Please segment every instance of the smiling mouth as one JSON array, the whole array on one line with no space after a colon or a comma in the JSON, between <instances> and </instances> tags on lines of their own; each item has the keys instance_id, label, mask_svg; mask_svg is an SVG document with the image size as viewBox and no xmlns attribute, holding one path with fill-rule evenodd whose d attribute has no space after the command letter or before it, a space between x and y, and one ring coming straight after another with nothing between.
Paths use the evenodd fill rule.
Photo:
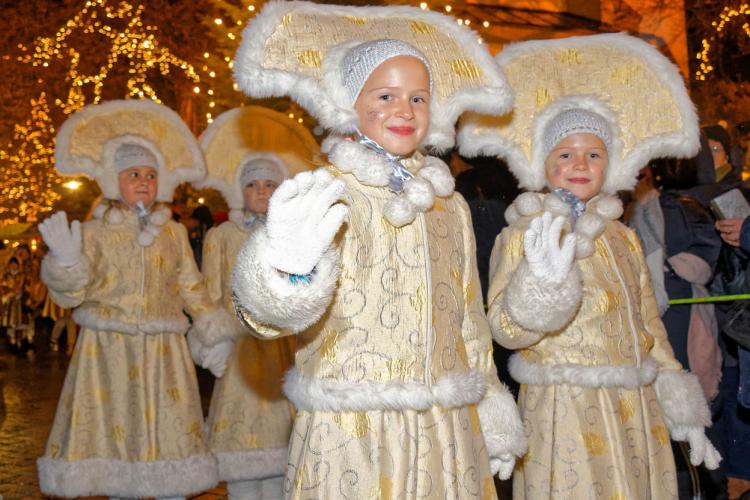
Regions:
<instances>
[{"instance_id":1,"label":"smiling mouth","mask_svg":"<svg viewBox=\"0 0 750 500\"><path fill-rule=\"evenodd\" d=\"M568 182L575 184L587 184L591 182L591 180L587 178L570 178L569 177Z\"/></svg>"},{"instance_id":2,"label":"smiling mouth","mask_svg":"<svg viewBox=\"0 0 750 500\"><path fill-rule=\"evenodd\" d=\"M411 135L413 134L415 130L413 127L406 126L403 126L399 127L388 127L388 130L398 135L406 136Z\"/></svg>"}]
</instances>

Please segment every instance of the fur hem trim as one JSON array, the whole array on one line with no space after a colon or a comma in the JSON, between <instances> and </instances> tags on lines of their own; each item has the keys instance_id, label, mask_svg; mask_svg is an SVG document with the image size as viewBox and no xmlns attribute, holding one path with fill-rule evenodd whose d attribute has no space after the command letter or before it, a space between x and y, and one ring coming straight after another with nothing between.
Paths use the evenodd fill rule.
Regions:
<instances>
[{"instance_id":1,"label":"fur hem trim","mask_svg":"<svg viewBox=\"0 0 750 500\"><path fill-rule=\"evenodd\" d=\"M79 291L86 287L90 279L91 269L90 261L86 255L82 255L77 263L71 267L65 267L60 265L55 257L48 253L42 260L40 277L46 286L51 290L62 293ZM80 304L82 299L75 299L63 304L57 304L62 307L67 308L76 307Z\"/></svg>"},{"instance_id":2,"label":"fur hem trim","mask_svg":"<svg viewBox=\"0 0 750 500\"><path fill-rule=\"evenodd\" d=\"M257 480L285 475L288 461L288 448L269 448L267 449L257 449L232 452L214 452L217 461L220 481L234 481Z\"/></svg>"},{"instance_id":3,"label":"fur hem trim","mask_svg":"<svg viewBox=\"0 0 750 500\"><path fill-rule=\"evenodd\" d=\"M479 402L486 390L485 376L481 372L453 373L445 375L430 386L416 382L381 382L367 381L357 382L305 377L293 368L287 372L283 386L284 392L298 411L338 412L391 410L395 411L408 410L424 411L436 405L446 408L460 407Z\"/></svg>"},{"instance_id":4,"label":"fur hem trim","mask_svg":"<svg viewBox=\"0 0 750 500\"><path fill-rule=\"evenodd\" d=\"M155 320L145 321L139 324L130 323L116 319L106 318L98 315L96 308L79 308L74 310L72 315L75 322L83 328L87 328L98 331L106 331L131 335L146 334L150 335L167 334L185 334L190 325L188 319L184 316L179 319L167 320Z\"/></svg>"},{"instance_id":5,"label":"fur hem trim","mask_svg":"<svg viewBox=\"0 0 750 500\"><path fill-rule=\"evenodd\" d=\"M69 498L84 496L151 497L185 496L207 490L218 484L218 477L215 458L209 454L201 454L182 459L145 462L128 462L123 460L98 458L73 461L43 457L37 460L40 488L43 494Z\"/></svg>"},{"instance_id":6,"label":"fur hem trim","mask_svg":"<svg viewBox=\"0 0 750 500\"><path fill-rule=\"evenodd\" d=\"M565 280L558 285L546 284L541 282L530 270L524 259L514 272L503 296L504 306L512 320L525 329L540 332L552 332L562 330L574 317L580 305L582 298L582 281L578 266L574 265Z\"/></svg>"},{"instance_id":7,"label":"fur hem trim","mask_svg":"<svg viewBox=\"0 0 750 500\"><path fill-rule=\"evenodd\" d=\"M205 347L210 347L215 345L224 340L233 340L248 332L234 316L230 315L224 308L217 308L213 310L206 312L195 317L190 330L197 340Z\"/></svg>"},{"instance_id":8,"label":"fur hem trim","mask_svg":"<svg viewBox=\"0 0 750 500\"><path fill-rule=\"evenodd\" d=\"M479 416L483 433L490 458L499 458L509 454L521 458L527 450L527 441L523 426L515 399L506 387L502 386L501 390L488 393L478 405L477 409Z\"/></svg>"},{"instance_id":9,"label":"fur hem trim","mask_svg":"<svg viewBox=\"0 0 750 500\"><path fill-rule=\"evenodd\" d=\"M322 317L332 300L339 275L339 256L335 248L329 248L315 267L315 272L309 284L291 282L288 278L269 265L267 238L264 227L254 232L243 246L236 259L232 279L233 298L235 305L247 311L254 321L298 333L313 325Z\"/></svg>"},{"instance_id":10,"label":"fur hem trim","mask_svg":"<svg viewBox=\"0 0 750 500\"><path fill-rule=\"evenodd\" d=\"M648 357L643 360L642 366L624 366L608 365L592 366L570 363L542 364L528 362L520 354L514 354L510 359L508 364L509 372L514 379L521 384L546 386L555 385L565 385L594 388L603 387L618 387L628 389L634 389L651 384L656 378L658 370L658 365L652 358Z\"/></svg>"},{"instance_id":11,"label":"fur hem trim","mask_svg":"<svg viewBox=\"0 0 750 500\"><path fill-rule=\"evenodd\" d=\"M660 371L656 379L655 386L656 394L665 417L667 425L671 432L677 427L684 426L691 427L695 426L706 427L711 427L711 413L707 403L698 378L693 373L670 370Z\"/></svg>"}]
</instances>

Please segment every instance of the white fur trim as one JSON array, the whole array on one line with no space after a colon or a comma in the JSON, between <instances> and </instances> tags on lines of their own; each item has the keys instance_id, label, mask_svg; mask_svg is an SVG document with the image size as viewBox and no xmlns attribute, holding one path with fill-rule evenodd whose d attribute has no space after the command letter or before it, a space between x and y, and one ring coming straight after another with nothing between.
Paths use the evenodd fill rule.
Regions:
<instances>
[{"instance_id":1,"label":"white fur trim","mask_svg":"<svg viewBox=\"0 0 750 500\"><path fill-rule=\"evenodd\" d=\"M534 120L531 159L526 155L521 144L495 133L483 133L481 121L475 119L465 121L457 135L461 154L465 156L487 155L504 157L522 187L532 190L539 190L545 186L544 163L540 138L548 120L565 109L577 107L596 112L605 117L610 125L617 143L609 153L610 159L602 191L612 193L618 190L627 190L635 186L638 170L653 158L666 157L691 157L697 153L699 146L698 120L694 106L687 93L682 76L676 66L651 45L637 38L619 33L614 33L550 40L521 42L505 47L496 58L501 67L505 67L515 60L538 52L602 46L637 55L667 87L682 119L683 129L672 133L654 135L635 145L626 157L622 158L621 128L628 124L620 124L603 101L607 97L582 95L562 97L553 102ZM517 93L534 92L532 87L513 89ZM582 94L587 93L585 85Z\"/></svg>"},{"instance_id":2,"label":"white fur trim","mask_svg":"<svg viewBox=\"0 0 750 500\"><path fill-rule=\"evenodd\" d=\"M582 281L577 263L574 265L565 280L558 285L544 284L529 269L527 262L523 260L513 274L503 296L504 306L511 318L523 328L538 332L553 332L562 330L574 317L580 305L582 297Z\"/></svg>"},{"instance_id":3,"label":"white fur trim","mask_svg":"<svg viewBox=\"0 0 750 500\"><path fill-rule=\"evenodd\" d=\"M158 104L150 100L127 99L87 105L69 117L60 128L56 137L55 154L55 168L63 175L78 176L82 174L95 178L105 198L120 199L118 176L112 164L114 153L118 146L127 142L137 144L146 148L157 157L158 183L157 201L167 202L172 200L173 192L178 185L184 182L194 182L203 178L206 173L203 155L193 134L177 113L166 106ZM164 157L158 144L152 140L139 134L143 132L135 127L128 133L107 137L107 131L96 130L103 135L101 139L101 148L97 157L78 153L76 147L77 143L91 138L77 135L81 126L100 115L110 115L114 117L116 113L148 113L162 127L167 127L175 138L179 137L184 150L188 152L186 164L169 165L175 159ZM149 123L138 123L137 127L147 127Z\"/></svg>"},{"instance_id":4,"label":"white fur trim","mask_svg":"<svg viewBox=\"0 0 750 500\"><path fill-rule=\"evenodd\" d=\"M213 453L217 461L220 481L233 481L256 480L279 476L283 476L286 472L288 461L288 448L271 448L269 449L256 449L233 452L219 452Z\"/></svg>"},{"instance_id":5,"label":"white fur trim","mask_svg":"<svg viewBox=\"0 0 750 500\"><path fill-rule=\"evenodd\" d=\"M396 411L407 410L424 411L436 405L446 408L460 407L479 402L484 395L486 388L485 376L481 372L473 371L466 373L448 373L430 386L415 382L382 382L366 381L356 382L304 377L293 367L286 374L283 388L286 395L298 411L340 412L390 410Z\"/></svg>"},{"instance_id":6,"label":"white fur trim","mask_svg":"<svg viewBox=\"0 0 750 500\"><path fill-rule=\"evenodd\" d=\"M706 427L711 427L711 413L697 377L691 373L671 370L659 371L655 384L656 394L665 417L666 422L670 432L677 427L691 427L695 426Z\"/></svg>"},{"instance_id":7,"label":"white fur trim","mask_svg":"<svg viewBox=\"0 0 750 500\"><path fill-rule=\"evenodd\" d=\"M215 345L224 340L233 340L249 332L236 318L232 316L223 308L216 308L214 310L202 313L195 318L190 329L193 337L205 347L210 347Z\"/></svg>"},{"instance_id":8,"label":"white fur trim","mask_svg":"<svg viewBox=\"0 0 750 500\"><path fill-rule=\"evenodd\" d=\"M184 335L189 327L189 323L187 318L183 316L178 319L164 320L153 320L145 321L139 324L126 322L119 320L103 317L98 314L96 308L81 307L73 311L73 318L75 322L83 328L87 328L99 331L106 331L131 335L146 334L150 335L169 334L175 334Z\"/></svg>"},{"instance_id":9,"label":"white fur trim","mask_svg":"<svg viewBox=\"0 0 750 500\"><path fill-rule=\"evenodd\" d=\"M60 265L55 257L48 253L42 260L40 276L45 285L51 290L64 294L67 292L75 292L81 290L88 285L89 280L91 276L91 267L89 259L86 255L81 255L78 262L73 267L65 267ZM76 307L80 304L80 300L75 300L62 304L57 304L62 307L67 308Z\"/></svg>"},{"instance_id":10,"label":"white fur trim","mask_svg":"<svg viewBox=\"0 0 750 500\"><path fill-rule=\"evenodd\" d=\"M455 188L455 179L451 173L449 167L441 159L431 156L425 156L425 164L417 173L418 176L429 180L434 190L435 195L439 197L447 197L451 195Z\"/></svg>"},{"instance_id":11,"label":"white fur trim","mask_svg":"<svg viewBox=\"0 0 750 500\"><path fill-rule=\"evenodd\" d=\"M241 249L236 259L232 279L232 287L235 304L247 310L254 321L299 333L317 322L328 307L333 297L339 274L339 257L335 248L330 248L322 257L316 266L310 284L291 283L288 278L268 264L269 260L266 254L269 250L265 228L261 228L253 232Z\"/></svg>"},{"instance_id":12,"label":"white fur trim","mask_svg":"<svg viewBox=\"0 0 750 500\"><path fill-rule=\"evenodd\" d=\"M417 208L404 196L394 196L383 206L383 213L384 217L389 223L395 227L401 227L409 224L415 220L417 212Z\"/></svg>"},{"instance_id":13,"label":"white fur trim","mask_svg":"<svg viewBox=\"0 0 750 500\"><path fill-rule=\"evenodd\" d=\"M450 148L454 141L454 125L459 116L468 109L493 114L502 114L509 109L512 97L504 77L487 50L486 44L478 44L475 32L457 25L453 18L434 12L424 12L417 8L400 6L380 7L355 7L291 1L268 3L245 31L235 59L234 70L235 79L244 92L255 98L289 96L317 118L322 126L337 133L346 134L355 132L358 121L358 117L340 85L339 67L338 62L345 52L344 47L334 50L330 46L323 58L323 71L319 79L299 72L264 67L264 52L267 43L286 15L330 15L378 18L400 15L433 24L473 57L474 63L480 66L487 85L463 88L440 103L440 89L435 89L432 96L429 131L422 144L442 149ZM363 30L363 40L383 37L382 33L369 33ZM447 62L429 60L433 72Z\"/></svg>"},{"instance_id":14,"label":"white fur trim","mask_svg":"<svg viewBox=\"0 0 750 500\"><path fill-rule=\"evenodd\" d=\"M171 220L171 209L165 205L160 203L152 207L149 217L149 223L146 227L139 231L136 240L141 247L149 247L161 233L163 226ZM122 224L125 220L126 214L121 203L115 200L105 199L94 208L93 216L98 219L102 220L108 225L116 226ZM126 215L134 216L130 213Z\"/></svg>"},{"instance_id":15,"label":"white fur trim","mask_svg":"<svg viewBox=\"0 0 750 500\"><path fill-rule=\"evenodd\" d=\"M414 205L417 211L423 212L431 208L434 203L435 197L435 192L430 182L424 178L416 177L405 182L403 187L404 193L409 202Z\"/></svg>"},{"instance_id":16,"label":"white fur trim","mask_svg":"<svg viewBox=\"0 0 750 500\"><path fill-rule=\"evenodd\" d=\"M502 386L501 390L489 393L482 399L477 408L485 441L490 458L498 458L508 454L521 458L527 450L527 441L515 399L506 387Z\"/></svg>"},{"instance_id":17,"label":"white fur trim","mask_svg":"<svg viewBox=\"0 0 750 500\"><path fill-rule=\"evenodd\" d=\"M323 142L323 151L327 153L329 161L344 173L352 173L363 185L382 187L388 186L393 170L383 159L380 155L356 142L330 136Z\"/></svg>"},{"instance_id":18,"label":"white fur trim","mask_svg":"<svg viewBox=\"0 0 750 500\"><path fill-rule=\"evenodd\" d=\"M572 363L560 363L548 364L530 363L518 354L513 354L508 363L509 372L514 379L521 384L546 386L557 385L565 385L594 388L603 387L617 387L629 389L634 389L651 384L657 376L658 366L652 358L646 357L640 367L634 366L601 365L591 366Z\"/></svg>"},{"instance_id":19,"label":"white fur trim","mask_svg":"<svg viewBox=\"0 0 750 500\"><path fill-rule=\"evenodd\" d=\"M207 490L219 483L215 458L207 453L178 460L166 460L146 462L130 462L114 459L88 459L73 461L43 457L37 460L40 489L46 495L72 498L85 496L148 497L185 496Z\"/></svg>"}]
</instances>

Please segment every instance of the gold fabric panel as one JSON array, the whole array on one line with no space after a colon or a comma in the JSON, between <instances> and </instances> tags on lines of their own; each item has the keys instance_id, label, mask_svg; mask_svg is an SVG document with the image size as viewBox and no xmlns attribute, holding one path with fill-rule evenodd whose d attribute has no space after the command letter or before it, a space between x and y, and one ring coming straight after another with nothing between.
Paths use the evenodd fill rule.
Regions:
<instances>
[{"instance_id":1,"label":"gold fabric panel","mask_svg":"<svg viewBox=\"0 0 750 500\"><path fill-rule=\"evenodd\" d=\"M281 388L283 375L292 364L296 338L292 337L263 341L248 334L237 339L224 376L216 380L206 425L209 446L213 454L240 452L253 450L287 448L295 411L283 394ZM231 299L231 278L236 256L249 235L233 222L229 221L209 231L204 241L203 269L212 299L217 301L234 317L234 306Z\"/></svg>"}]
</instances>

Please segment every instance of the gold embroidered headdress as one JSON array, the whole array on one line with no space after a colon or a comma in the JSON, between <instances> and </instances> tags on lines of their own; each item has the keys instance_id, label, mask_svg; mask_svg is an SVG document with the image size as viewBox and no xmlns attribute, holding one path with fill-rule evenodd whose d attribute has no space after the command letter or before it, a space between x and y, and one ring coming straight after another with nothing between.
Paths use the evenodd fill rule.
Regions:
<instances>
[{"instance_id":1,"label":"gold embroidered headdress","mask_svg":"<svg viewBox=\"0 0 750 500\"><path fill-rule=\"evenodd\" d=\"M217 117L207 128L201 136L199 141L205 155L208 172L206 179L199 184L199 188L210 187L219 190L231 210L242 210L244 205L241 181L243 166L254 160L264 159L278 165L284 177L309 169L313 166L312 159L319 150L319 146L308 129L280 113L270 109L258 106L247 106L228 110Z\"/></svg>"},{"instance_id":2,"label":"gold embroidered headdress","mask_svg":"<svg viewBox=\"0 0 750 500\"><path fill-rule=\"evenodd\" d=\"M355 132L358 120L348 92L342 82L342 63L353 44L382 39L402 40L415 48L427 59L433 86L431 103L430 130L422 145L448 149L454 144L454 123L465 110L475 110L497 115L509 110L512 98L504 78L485 46L479 43L476 33L457 24L454 18L412 7L359 7L317 4L299 1L269 3L245 31L234 64L235 77L241 89L252 97L290 96L317 118L322 126L337 133L346 134Z\"/></svg>"},{"instance_id":3,"label":"gold embroidered headdress","mask_svg":"<svg viewBox=\"0 0 750 500\"><path fill-rule=\"evenodd\" d=\"M157 201L167 202L172 200L174 189L182 182L194 182L204 178L206 171L202 153L193 134L178 114L169 108L149 100L116 100L86 106L75 113L64 122L56 136L55 157L55 167L62 175L88 175L96 180L105 198L116 199L120 198L118 172L128 163L123 163L122 154L146 158L150 164L155 161L158 174L158 184ZM135 164L139 161L132 161L128 164Z\"/></svg>"},{"instance_id":4,"label":"gold embroidered headdress","mask_svg":"<svg viewBox=\"0 0 750 500\"><path fill-rule=\"evenodd\" d=\"M521 42L509 46L496 57L514 91L514 105L512 113L500 118L471 114L462 119L458 140L461 153L466 156L483 155L502 156L523 188L536 191L545 187L544 161L546 157L545 132L549 124L563 112L578 109L601 116L608 123L611 136L608 145L609 162L602 191L609 192L633 188L639 170L651 159L659 157L690 157L699 149L699 134L697 117L677 68L664 56L648 43L624 34L605 34L554 40Z\"/></svg>"}]
</instances>

